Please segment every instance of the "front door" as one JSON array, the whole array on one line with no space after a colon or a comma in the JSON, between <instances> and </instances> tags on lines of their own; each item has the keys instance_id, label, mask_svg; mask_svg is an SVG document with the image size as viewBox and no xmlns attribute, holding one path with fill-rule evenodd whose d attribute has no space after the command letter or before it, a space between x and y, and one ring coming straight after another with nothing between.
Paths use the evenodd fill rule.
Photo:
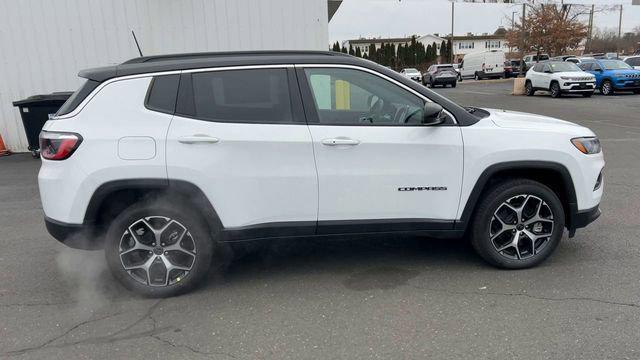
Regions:
<instances>
[{"instance_id":1,"label":"front door","mask_svg":"<svg viewBox=\"0 0 640 360\"><path fill-rule=\"evenodd\" d=\"M344 66L301 66L297 69L314 149L319 189L318 218L318 233L336 233L451 228L456 215L460 194L463 166L463 146L460 128L452 125L453 119L449 118L450 124L441 126L422 126L422 111L425 99L406 86L383 75L364 68Z\"/></svg>"}]
</instances>

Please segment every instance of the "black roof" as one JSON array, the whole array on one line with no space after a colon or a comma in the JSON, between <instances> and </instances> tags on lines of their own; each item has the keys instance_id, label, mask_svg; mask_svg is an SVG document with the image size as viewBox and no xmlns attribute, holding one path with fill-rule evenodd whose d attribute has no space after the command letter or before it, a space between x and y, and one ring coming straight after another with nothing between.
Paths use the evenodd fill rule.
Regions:
<instances>
[{"instance_id":1,"label":"black roof","mask_svg":"<svg viewBox=\"0 0 640 360\"><path fill-rule=\"evenodd\" d=\"M342 63L362 65L363 60L340 52L322 51L251 51L190 53L149 56L134 58L117 65L88 69L80 71L78 76L100 82L116 77L165 71L227 66L304 63Z\"/></svg>"}]
</instances>

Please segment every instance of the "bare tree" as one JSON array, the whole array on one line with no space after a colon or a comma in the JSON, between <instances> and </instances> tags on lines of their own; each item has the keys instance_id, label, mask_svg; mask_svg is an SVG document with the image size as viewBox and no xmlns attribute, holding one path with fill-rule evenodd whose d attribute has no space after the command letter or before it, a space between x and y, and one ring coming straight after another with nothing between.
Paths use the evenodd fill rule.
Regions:
<instances>
[{"instance_id":1,"label":"bare tree","mask_svg":"<svg viewBox=\"0 0 640 360\"><path fill-rule=\"evenodd\" d=\"M588 28L583 19L592 9L578 5L538 4L530 3L526 5L526 13L524 29L519 18L507 32L506 38L509 46L518 47L527 52L534 51L538 54L544 51L554 55L558 55L579 47L580 43L587 37Z\"/></svg>"}]
</instances>

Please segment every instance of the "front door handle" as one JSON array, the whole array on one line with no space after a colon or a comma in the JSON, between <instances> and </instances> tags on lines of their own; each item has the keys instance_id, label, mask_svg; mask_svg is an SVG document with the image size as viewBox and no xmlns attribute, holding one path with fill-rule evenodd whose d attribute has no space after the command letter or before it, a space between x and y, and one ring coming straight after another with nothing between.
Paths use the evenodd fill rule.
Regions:
<instances>
[{"instance_id":1,"label":"front door handle","mask_svg":"<svg viewBox=\"0 0 640 360\"><path fill-rule=\"evenodd\" d=\"M354 146L359 144L360 142L359 140L347 138L338 137L338 138L323 139L322 142L323 145L332 146L347 145Z\"/></svg>"},{"instance_id":2,"label":"front door handle","mask_svg":"<svg viewBox=\"0 0 640 360\"><path fill-rule=\"evenodd\" d=\"M178 138L178 142L185 144L206 143L216 143L220 141L220 139L208 135L200 134L194 134L196 135L188 136L183 136Z\"/></svg>"}]
</instances>

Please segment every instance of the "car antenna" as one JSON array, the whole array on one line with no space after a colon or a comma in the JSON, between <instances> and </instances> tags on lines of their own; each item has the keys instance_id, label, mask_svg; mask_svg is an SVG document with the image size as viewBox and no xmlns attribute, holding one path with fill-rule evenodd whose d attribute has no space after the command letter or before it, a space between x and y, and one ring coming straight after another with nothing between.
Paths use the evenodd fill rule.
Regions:
<instances>
[{"instance_id":1,"label":"car antenna","mask_svg":"<svg viewBox=\"0 0 640 360\"><path fill-rule=\"evenodd\" d=\"M132 35L138 50L140 57L143 57L143 53L142 52L136 36L134 30L131 30Z\"/></svg>"}]
</instances>

